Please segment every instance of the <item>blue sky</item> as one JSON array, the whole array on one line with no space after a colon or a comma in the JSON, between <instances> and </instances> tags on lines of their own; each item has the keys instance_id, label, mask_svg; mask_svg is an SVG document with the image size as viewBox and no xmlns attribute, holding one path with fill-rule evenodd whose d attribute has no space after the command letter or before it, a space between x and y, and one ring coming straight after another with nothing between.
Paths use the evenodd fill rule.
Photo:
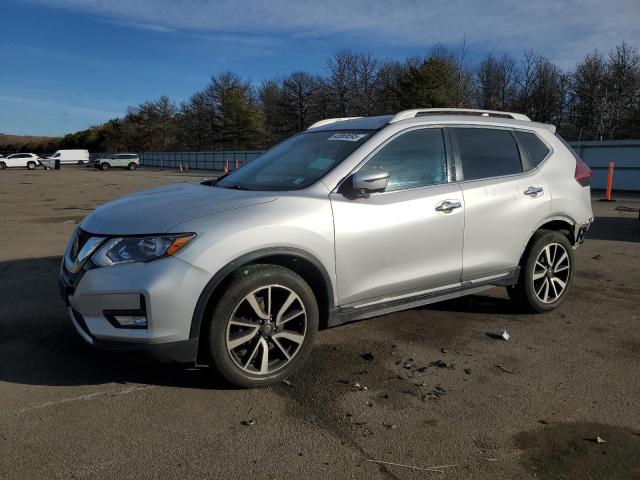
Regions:
<instances>
[{"instance_id":1,"label":"blue sky","mask_svg":"<svg viewBox=\"0 0 640 480\"><path fill-rule=\"evenodd\" d=\"M123 114L128 106L165 94L179 102L205 86L210 75L230 69L255 82L301 69L323 74L327 57L335 50L346 47L371 52L380 57L399 58L426 53L438 41L455 47L466 36L471 61L488 52L519 54L528 47L567 68L596 48L605 52L624 40L637 46L640 38L640 0L569 0L565 1L449 0L89 0L0 0L0 133L58 135L83 129Z\"/></svg>"}]
</instances>

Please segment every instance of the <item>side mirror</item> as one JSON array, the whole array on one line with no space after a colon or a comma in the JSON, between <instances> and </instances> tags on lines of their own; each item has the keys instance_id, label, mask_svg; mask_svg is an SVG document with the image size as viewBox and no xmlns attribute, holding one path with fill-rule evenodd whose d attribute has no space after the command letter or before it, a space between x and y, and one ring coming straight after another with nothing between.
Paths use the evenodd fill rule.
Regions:
<instances>
[{"instance_id":1,"label":"side mirror","mask_svg":"<svg viewBox=\"0 0 640 480\"><path fill-rule=\"evenodd\" d=\"M371 193L382 192L387 188L389 181L390 173L384 170L372 170L368 171L360 171L355 173L351 178L352 188L353 194L360 197L368 197Z\"/></svg>"}]
</instances>

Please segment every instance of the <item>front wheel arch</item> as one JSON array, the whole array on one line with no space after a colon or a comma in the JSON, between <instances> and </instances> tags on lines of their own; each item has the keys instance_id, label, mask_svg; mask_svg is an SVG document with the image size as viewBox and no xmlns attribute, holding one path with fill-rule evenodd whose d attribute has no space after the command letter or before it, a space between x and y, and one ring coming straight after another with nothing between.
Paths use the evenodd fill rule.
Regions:
<instances>
[{"instance_id":1,"label":"front wheel arch","mask_svg":"<svg viewBox=\"0 0 640 480\"><path fill-rule=\"evenodd\" d=\"M313 255L301 249L286 247L273 247L259 250L242 256L230 262L216 273L207 284L201 293L197 302L192 318L189 339L198 338L198 363L207 363L207 342L204 333L207 326L205 320L211 315L224 288L238 269L256 264L267 264L283 266L292 270L301 276L313 290L319 308L320 318L320 328L330 326L332 315L334 311L334 287L331 278L321 262Z\"/></svg>"}]
</instances>

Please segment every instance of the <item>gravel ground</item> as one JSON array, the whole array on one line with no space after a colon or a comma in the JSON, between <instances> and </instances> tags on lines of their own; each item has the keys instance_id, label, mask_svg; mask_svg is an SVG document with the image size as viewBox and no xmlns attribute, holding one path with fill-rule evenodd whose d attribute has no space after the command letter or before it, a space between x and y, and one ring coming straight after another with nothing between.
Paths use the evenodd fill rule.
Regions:
<instances>
[{"instance_id":1,"label":"gravel ground","mask_svg":"<svg viewBox=\"0 0 640 480\"><path fill-rule=\"evenodd\" d=\"M563 306L548 315L523 315L512 309L503 289L321 331L316 346L302 371L291 378L291 384L256 390L237 390L207 371L141 363L125 357L97 352L84 345L69 323L57 289L57 270L63 248L76 222L98 205L126 193L163 184L201 178L196 174L140 170L100 172L81 168L68 168L61 171L0 171L0 478L309 478L413 479L431 477L451 479L604 478L640 478L640 225L637 213L615 210L619 206L640 208L640 197L618 197L617 203L594 202L597 219L584 245L577 250L575 282ZM509 342L491 338L485 333L505 328L512 334ZM368 461L376 460L423 468L441 466L433 472ZM588 441L600 436L606 443Z\"/></svg>"}]
</instances>

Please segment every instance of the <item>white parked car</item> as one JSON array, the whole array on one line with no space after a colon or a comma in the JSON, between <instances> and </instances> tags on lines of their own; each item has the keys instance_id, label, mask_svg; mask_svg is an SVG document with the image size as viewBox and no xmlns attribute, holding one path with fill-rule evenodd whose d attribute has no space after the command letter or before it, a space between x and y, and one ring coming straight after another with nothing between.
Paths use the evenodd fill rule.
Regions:
<instances>
[{"instance_id":1,"label":"white parked car","mask_svg":"<svg viewBox=\"0 0 640 480\"><path fill-rule=\"evenodd\" d=\"M25 167L31 170L35 169L39 164L39 159L38 155L31 153L18 153L10 155L5 158L0 158L0 169L18 167L25 168Z\"/></svg>"}]
</instances>

